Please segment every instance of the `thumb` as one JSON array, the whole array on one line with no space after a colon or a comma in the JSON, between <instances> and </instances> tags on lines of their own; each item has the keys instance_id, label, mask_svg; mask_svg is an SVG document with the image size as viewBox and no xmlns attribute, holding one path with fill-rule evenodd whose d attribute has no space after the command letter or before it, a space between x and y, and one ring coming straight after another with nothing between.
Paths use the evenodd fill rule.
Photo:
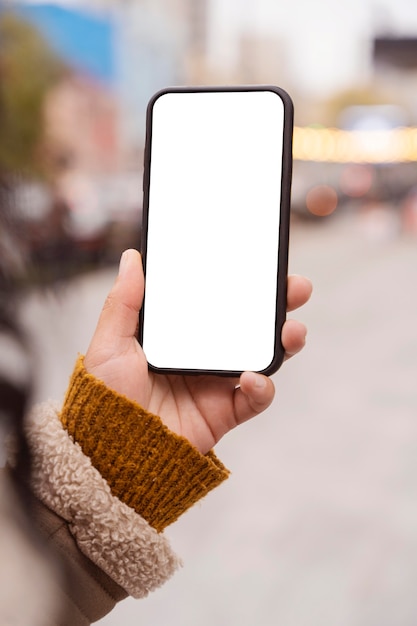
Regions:
<instances>
[{"instance_id":1,"label":"thumb","mask_svg":"<svg viewBox=\"0 0 417 626\"><path fill-rule=\"evenodd\" d=\"M92 340L88 352L99 353L106 357L110 356L114 357L125 351L131 344L132 338L136 336L139 312L142 305L144 292L144 280L141 256L137 250L129 249L124 252L120 261L118 276L105 302Z\"/></svg>"}]
</instances>

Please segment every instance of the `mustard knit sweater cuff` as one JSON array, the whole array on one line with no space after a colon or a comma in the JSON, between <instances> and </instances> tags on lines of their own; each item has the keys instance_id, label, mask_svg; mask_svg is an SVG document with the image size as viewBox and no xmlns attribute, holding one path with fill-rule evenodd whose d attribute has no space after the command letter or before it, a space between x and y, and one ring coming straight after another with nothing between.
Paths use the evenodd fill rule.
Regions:
<instances>
[{"instance_id":1,"label":"mustard knit sweater cuff","mask_svg":"<svg viewBox=\"0 0 417 626\"><path fill-rule=\"evenodd\" d=\"M113 494L133 509L159 532L174 521L192 505L227 478L229 473L213 452L203 455L184 438L169 431L158 417L148 412L138 404L112 390L85 370L82 356L77 360L66 395L61 415L61 422L73 440L79 444L84 453L90 458L93 465L108 483Z\"/></svg>"}]
</instances>

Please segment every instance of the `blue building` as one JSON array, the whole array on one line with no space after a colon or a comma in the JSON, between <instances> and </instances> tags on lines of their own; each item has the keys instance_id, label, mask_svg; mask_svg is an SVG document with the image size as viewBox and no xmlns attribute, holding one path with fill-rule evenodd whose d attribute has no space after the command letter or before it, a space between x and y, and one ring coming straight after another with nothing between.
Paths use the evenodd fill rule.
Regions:
<instances>
[{"instance_id":1,"label":"blue building","mask_svg":"<svg viewBox=\"0 0 417 626\"><path fill-rule=\"evenodd\" d=\"M78 72L87 74L94 78L110 84L116 80L116 68L114 51L115 29L113 21L103 16L74 10L51 4L36 4L34 5L14 5L13 11L35 26L59 57L71 68Z\"/></svg>"}]
</instances>

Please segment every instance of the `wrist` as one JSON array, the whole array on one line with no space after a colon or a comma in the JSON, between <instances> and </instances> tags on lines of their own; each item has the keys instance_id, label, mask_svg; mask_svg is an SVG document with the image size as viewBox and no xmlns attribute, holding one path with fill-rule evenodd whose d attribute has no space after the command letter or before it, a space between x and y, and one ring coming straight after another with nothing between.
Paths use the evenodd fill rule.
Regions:
<instances>
[{"instance_id":1,"label":"wrist","mask_svg":"<svg viewBox=\"0 0 417 626\"><path fill-rule=\"evenodd\" d=\"M212 452L203 456L186 439L171 432L158 417L146 411L138 404L111 390L103 383L87 372L81 356L77 362L69 386L61 414L61 422L70 435L79 445L110 486L112 493L146 519L159 532L175 520L194 503L227 478L229 472Z\"/></svg>"}]
</instances>

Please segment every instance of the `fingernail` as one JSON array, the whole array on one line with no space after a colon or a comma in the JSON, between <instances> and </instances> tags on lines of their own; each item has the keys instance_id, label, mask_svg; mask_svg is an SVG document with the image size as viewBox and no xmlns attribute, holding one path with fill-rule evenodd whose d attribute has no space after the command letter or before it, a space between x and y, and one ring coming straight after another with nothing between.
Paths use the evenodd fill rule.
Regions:
<instances>
[{"instance_id":1,"label":"fingernail","mask_svg":"<svg viewBox=\"0 0 417 626\"><path fill-rule=\"evenodd\" d=\"M256 374L255 383L255 387L259 389L264 388L265 388L266 384L266 380L265 377L259 374Z\"/></svg>"},{"instance_id":2,"label":"fingernail","mask_svg":"<svg viewBox=\"0 0 417 626\"><path fill-rule=\"evenodd\" d=\"M119 276L122 275L126 268L128 264L129 250L125 250L121 256L120 262L119 265L119 273L118 271Z\"/></svg>"},{"instance_id":3,"label":"fingernail","mask_svg":"<svg viewBox=\"0 0 417 626\"><path fill-rule=\"evenodd\" d=\"M266 385L266 381L265 377L261 375L254 372L249 372L249 374L252 380L251 382L255 388L260 389L265 388Z\"/></svg>"}]
</instances>

